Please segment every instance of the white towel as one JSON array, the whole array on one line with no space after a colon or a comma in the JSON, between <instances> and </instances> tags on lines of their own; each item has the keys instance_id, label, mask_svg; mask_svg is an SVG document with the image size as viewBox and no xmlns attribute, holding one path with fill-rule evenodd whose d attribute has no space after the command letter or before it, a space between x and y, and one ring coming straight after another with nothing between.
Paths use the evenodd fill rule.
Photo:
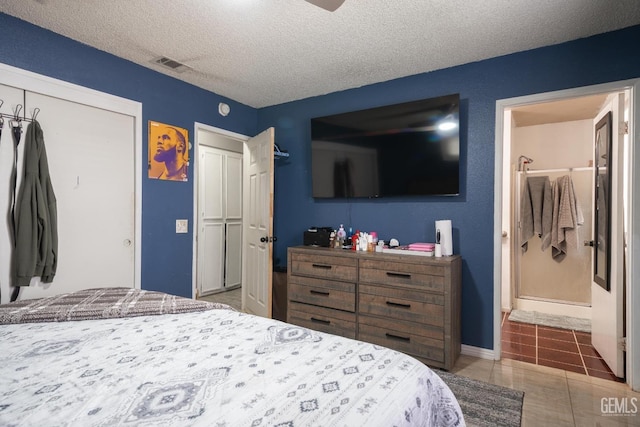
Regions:
<instances>
[{"instance_id":1,"label":"white towel","mask_svg":"<svg viewBox=\"0 0 640 427\"><path fill-rule=\"evenodd\" d=\"M584 217L578 201L575 194L573 183L570 176L566 175L557 179L554 184L554 198L551 235L552 258L558 261L562 261L566 255L568 249L577 249L578 239L577 227L584 223Z\"/></svg>"}]
</instances>

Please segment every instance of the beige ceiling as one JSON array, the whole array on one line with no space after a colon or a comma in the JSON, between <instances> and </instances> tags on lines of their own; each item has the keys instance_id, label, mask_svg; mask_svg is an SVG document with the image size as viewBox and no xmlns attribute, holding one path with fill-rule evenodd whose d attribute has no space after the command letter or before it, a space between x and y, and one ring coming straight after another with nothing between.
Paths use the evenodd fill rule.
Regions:
<instances>
[{"instance_id":1,"label":"beige ceiling","mask_svg":"<svg viewBox=\"0 0 640 427\"><path fill-rule=\"evenodd\" d=\"M630 26L640 24L640 0L347 0L336 12L329 12L302 0L0 0L0 11L4 12L102 50L254 107L263 107L420 73L571 40ZM151 62L160 57L166 57L184 64L189 68L179 73Z\"/></svg>"},{"instance_id":2,"label":"beige ceiling","mask_svg":"<svg viewBox=\"0 0 640 427\"><path fill-rule=\"evenodd\" d=\"M607 99L608 94L599 94L597 95L587 96L564 100L534 104L515 108L512 109L512 117L517 127L572 121L591 119L595 118Z\"/></svg>"}]
</instances>

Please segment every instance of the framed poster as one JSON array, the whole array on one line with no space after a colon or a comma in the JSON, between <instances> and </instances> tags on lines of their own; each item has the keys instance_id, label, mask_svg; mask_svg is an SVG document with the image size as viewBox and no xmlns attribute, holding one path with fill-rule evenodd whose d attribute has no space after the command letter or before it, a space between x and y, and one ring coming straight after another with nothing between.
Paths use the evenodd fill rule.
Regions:
<instances>
[{"instance_id":1,"label":"framed poster","mask_svg":"<svg viewBox=\"0 0 640 427\"><path fill-rule=\"evenodd\" d=\"M188 132L186 129L153 121L149 121L149 126L148 145L149 149L148 166L148 178L155 179L188 182L189 150L189 145Z\"/></svg>"}]
</instances>

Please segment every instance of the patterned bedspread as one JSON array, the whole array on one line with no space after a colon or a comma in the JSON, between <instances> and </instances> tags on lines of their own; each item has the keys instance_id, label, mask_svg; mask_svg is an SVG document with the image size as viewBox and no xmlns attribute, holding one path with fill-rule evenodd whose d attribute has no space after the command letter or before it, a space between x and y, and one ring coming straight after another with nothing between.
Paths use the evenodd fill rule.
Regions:
<instances>
[{"instance_id":1,"label":"patterned bedspread","mask_svg":"<svg viewBox=\"0 0 640 427\"><path fill-rule=\"evenodd\" d=\"M8 324L0 326L0 425L41 426L289 426L463 426L464 422L459 405L449 389L436 374L417 360L383 347L313 331L281 322L229 310L218 309L198 312L63 322Z\"/></svg>"},{"instance_id":2,"label":"patterned bedspread","mask_svg":"<svg viewBox=\"0 0 640 427\"><path fill-rule=\"evenodd\" d=\"M0 324L11 323L48 322L141 316L147 315L170 314L209 310L222 308L233 309L228 305L203 301L199 301L159 292L120 287L100 288L83 290L40 299L22 300L10 304L0 305Z\"/></svg>"}]
</instances>

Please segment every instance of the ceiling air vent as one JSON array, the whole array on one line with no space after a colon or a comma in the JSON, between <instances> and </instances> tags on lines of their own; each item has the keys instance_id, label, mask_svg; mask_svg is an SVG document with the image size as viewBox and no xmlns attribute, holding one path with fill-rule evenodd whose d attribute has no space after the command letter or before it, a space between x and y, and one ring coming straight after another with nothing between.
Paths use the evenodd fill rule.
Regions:
<instances>
[{"instance_id":1,"label":"ceiling air vent","mask_svg":"<svg viewBox=\"0 0 640 427\"><path fill-rule=\"evenodd\" d=\"M166 57L161 57L151 61L171 70L177 72L181 72L185 71L190 68L186 65Z\"/></svg>"}]
</instances>

